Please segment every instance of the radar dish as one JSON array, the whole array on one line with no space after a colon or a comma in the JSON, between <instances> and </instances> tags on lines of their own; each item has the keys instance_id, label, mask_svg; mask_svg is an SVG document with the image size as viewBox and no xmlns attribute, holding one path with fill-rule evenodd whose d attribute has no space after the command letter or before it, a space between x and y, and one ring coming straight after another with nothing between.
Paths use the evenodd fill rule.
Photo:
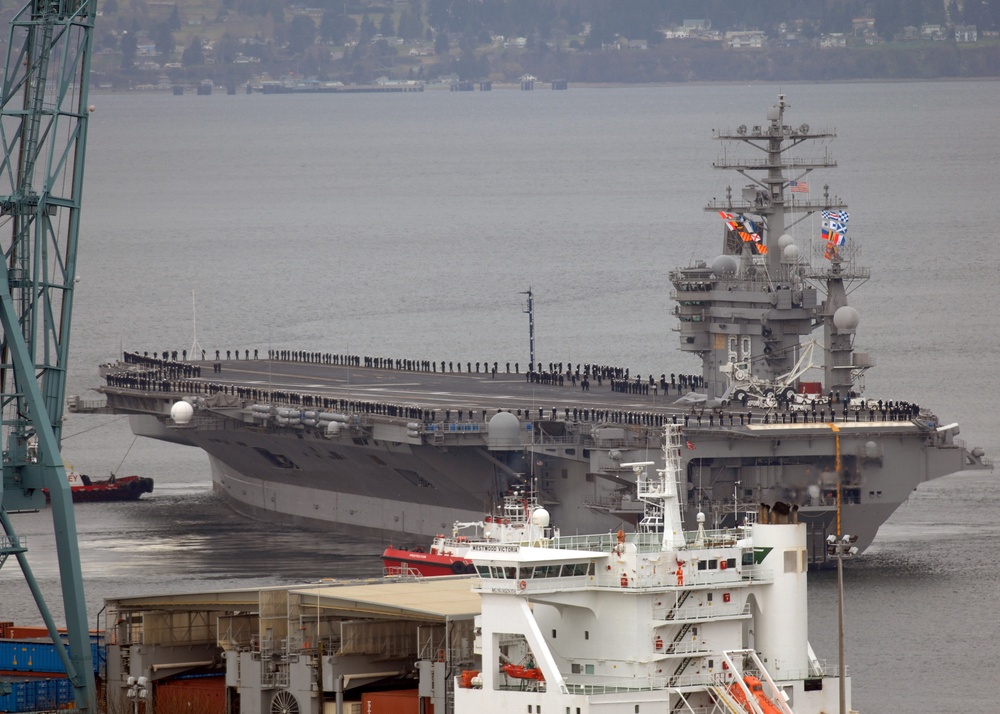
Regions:
<instances>
[{"instance_id":1,"label":"radar dish","mask_svg":"<svg viewBox=\"0 0 1000 714\"><path fill-rule=\"evenodd\" d=\"M800 133L804 134L808 134L810 129L809 125L806 123L804 123L800 125L799 129Z\"/></svg>"},{"instance_id":2,"label":"radar dish","mask_svg":"<svg viewBox=\"0 0 1000 714\"><path fill-rule=\"evenodd\" d=\"M737 129L737 133L740 135L745 135L747 132L747 128L745 124L741 124Z\"/></svg>"},{"instance_id":3,"label":"radar dish","mask_svg":"<svg viewBox=\"0 0 1000 714\"><path fill-rule=\"evenodd\" d=\"M860 321L860 317L858 312L853 306L845 305L836 310L833 317L834 324L838 331L845 332L851 332L855 331Z\"/></svg>"},{"instance_id":4,"label":"radar dish","mask_svg":"<svg viewBox=\"0 0 1000 714\"><path fill-rule=\"evenodd\" d=\"M789 263L796 263L800 256L800 248L796 245L792 244L784 247L782 254L783 261Z\"/></svg>"}]
</instances>

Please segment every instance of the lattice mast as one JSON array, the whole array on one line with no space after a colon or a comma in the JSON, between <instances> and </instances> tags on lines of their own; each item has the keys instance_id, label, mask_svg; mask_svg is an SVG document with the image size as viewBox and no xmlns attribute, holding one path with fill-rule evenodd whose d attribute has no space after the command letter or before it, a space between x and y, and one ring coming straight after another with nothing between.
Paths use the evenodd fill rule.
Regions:
<instances>
[{"instance_id":1,"label":"lattice mast","mask_svg":"<svg viewBox=\"0 0 1000 714\"><path fill-rule=\"evenodd\" d=\"M95 711L93 667L72 498L59 450L65 398L88 116L88 94L93 24L96 8L94 0L32 0L11 19L0 105L0 141L3 147L0 168L0 241L5 255L0 272L0 404L2 408L2 483L0 493L0 520L6 535L0 542L0 564L14 554L73 683L78 711ZM45 508L44 488L49 490L71 657L67 652L28 563L24 541L14 532L8 513L13 510Z\"/></svg>"},{"instance_id":2,"label":"lattice mast","mask_svg":"<svg viewBox=\"0 0 1000 714\"><path fill-rule=\"evenodd\" d=\"M712 136L728 145L713 167L738 173L748 182L738 191L729 186L723 199L712 198L705 209L724 218L723 254L709 265L703 262L672 272L682 350L697 354L702 360L706 391L709 397L722 397L729 387L725 374L730 365L746 363L756 379L775 383L792 371L802 355L803 339L821 326L824 330L824 385L830 393L849 394L862 372L873 364L869 356L853 352L853 339L858 320L856 311L847 307L847 281L867 280L867 272L844 258L855 253L851 246L829 237L824 259L830 267L816 270L800 258L800 249L786 232L809 216L819 212L824 217L823 230L835 220L841 223L841 238L846 235L847 205L823 186L818 198L810 198L807 179L813 172L838 166L828 151L813 157L793 156L799 147L832 140L835 133L811 130L807 123L794 127L785 123L789 106L781 94L761 124L714 132Z\"/></svg>"}]
</instances>

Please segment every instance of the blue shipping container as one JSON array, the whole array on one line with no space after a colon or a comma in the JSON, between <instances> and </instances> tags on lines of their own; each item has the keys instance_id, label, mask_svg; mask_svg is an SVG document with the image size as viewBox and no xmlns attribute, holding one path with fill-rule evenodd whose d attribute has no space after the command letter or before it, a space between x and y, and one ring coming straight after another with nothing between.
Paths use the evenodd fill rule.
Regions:
<instances>
[{"instance_id":1,"label":"blue shipping container","mask_svg":"<svg viewBox=\"0 0 1000 714\"><path fill-rule=\"evenodd\" d=\"M11 671L36 672L64 672L65 670L56 652L55 647L51 642L37 641L0 640L0 670Z\"/></svg>"},{"instance_id":2,"label":"blue shipping container","mask_svg":"<svg viewBox=\"0 0 1000 714\"><path fill-rule=\"evenodd\" d=\"M28 678L4 679L10 690L9 694L0 695L0 712L31 712L39 710L48 710L64 708L73 702L73 687L66 678L53 679L43 678L38 679Z\"/></svg>"},{"instance_id":3,"label":"blue shipping container","mask_svg":"<svg viewBox=\"0 0 1000 714\"><path fill-rule=\"evenodd\" d=\"M42 673L65 673L65 669L52 642L43 640L0 640L0 671L8 671ZM93 660L95 674L101 673L102 652L99 641L91 638L91 652Z\"/></svg>"}]
</instances>

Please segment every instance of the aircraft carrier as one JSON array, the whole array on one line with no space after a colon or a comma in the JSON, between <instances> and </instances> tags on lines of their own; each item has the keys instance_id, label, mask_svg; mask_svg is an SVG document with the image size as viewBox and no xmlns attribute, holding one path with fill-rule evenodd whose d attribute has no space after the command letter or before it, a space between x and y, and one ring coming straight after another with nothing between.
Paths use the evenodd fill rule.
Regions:
<instances>
[{"instance_id":1,"label":"aircraft carrier","mask_svg":"<svg viewBox=\"0 0 1000 714\"><path fill-rule=\"evenodd\" d=\"M854 534L862 551L874 540L878 528L919 483L957 471L993 467L979 449L968 449L958 437L959 425L938 418L925 404L865 399L862 379L874 360L852 348L859 317L846 295L869 277L846 235L849 216L843 201L826 193L815 199L797 190L813 171L836 166L828 153L810 160L789 155L799 144L830 140L834 134L786 124L783 95L760 124L716 132L714 138L758 150L750 159L728 151L714 166L740 174L748 183L705 206L723 235L720 255L670 272L680 349L701 357L699 375L637 375L619 367L596 364L461 363L285 350L190 361L173 355L129 354L102 369L108 410L128 415L135 434L202 448L209 456L215 493L247 517L333 529L399 543L449 531L455 521L480 520L512 487L529 480L563 534L612 530L639 521L643 508L635 493L633 462L662 461L661 440L666 419L682 425L685 523L692 530L701 511L713 527L730 526L763 503L780 502L807 526L810 563L825 564L827 535ZM819 213L823 219L823 239L815 248L786 234L803 217Z\"/></svg>"}]
</instances>

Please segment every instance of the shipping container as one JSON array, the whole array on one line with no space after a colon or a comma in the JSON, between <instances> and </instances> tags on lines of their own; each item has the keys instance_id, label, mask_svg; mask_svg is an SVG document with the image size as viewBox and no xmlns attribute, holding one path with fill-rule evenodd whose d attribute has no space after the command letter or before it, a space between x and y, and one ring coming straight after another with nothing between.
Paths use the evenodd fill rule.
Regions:
<instances>
[{"instance_id":1,"label":"shipping container","mask_svg":"<svg viewBox=\"0 0 1000 714\"><path fill-rule=\"evenodd\" d=\"M366 693L362 695L362 703L361 714L419 714L419 692L415 689L410 690L395 690ZM433 714L433 706L428 698L425 705L425 714Z\"/></svg>"},{"instance_id":2,"label":"shipping container","mask_svg":"<svg viewBox=\"0 0 1000 714\"><path fill-rule=\"evenodd\" d=\"M5 670L23 672L43 672L48 673L65 672L63 665L57 654L54 644L50 641L4 640L0 640L0 669Z\"/></svg>"},{"instance_id":3,"label":"shipping container","mask_svg":"<svg viewBox=\"0 0 1000 714\"><path fill-rule=\"evenodd\" d=\"M9 688L9 693L0 695L0 712L32 712L42 710L64 709L72 705L74 692L71 684L67 678L38 678L23 677L19 678L7 678L3 680L5 690Z\"/></svg>"},{"instance_id":4,"label":"shipping container","mask_svg":"<svg viewBox=\"0 0 1000 714\"><path fill-rule=\"evenodd\" d=\"M49 630L44 626L17 626L10 622L0 623L0 625L5 633L4 638L13 639L50 639ZM101 632L92 630L88 632L92 640L101 638ZM66 629L58 629L59 634L65 638L67 634Z\"/></svg>"},{"instance_id":5,"label":"shipping container","mask_svg":"<svg viewBox=\"0 0 1000 714\"><path fill-rule=\"evenodd\" d=\"M35 673L65 673L65 669L51 640L46 639L0 639L0 671ZM100 674L102 670L103 649L97 638L91 638L91 654L93 659L95 674Z\"/></svg>"},{"instance_id":6,"label":"shipping container","mask_svg":"<svg viewBox=\"0 0 1000 714\"><path fill-rule=\"evenodd\" d=\"M221 674L217 676L197 677L182 677L161 681L155 683L153 693L156 711L168 714L175 712L195 712L199 714L225 714L226 708L225 676Z\"/></svg>"},{"instance_id":7,"label":"shipping container","mask_svg":"<svg viewBox=\"0 0 1000 714\"><path fill-rule=\"evenodd\" d=\"M362 714L362 703L359 701L344 701L342 704L342 708L343 714ZM337 710L335 701L325 701L323 704L323 714L336 714Z\"/></svg>"},{"instance_id":8,"label":"shipping container","mask_svg":"<svg viewBox=\"0 0 1000 714\"><path fill-rule=\"evenodd\" d=\"M17 626L10 623L6 630L8 639L31 639L48 638L49 634L48 629L43 626Z\"/></svg>"}]
</instances>

